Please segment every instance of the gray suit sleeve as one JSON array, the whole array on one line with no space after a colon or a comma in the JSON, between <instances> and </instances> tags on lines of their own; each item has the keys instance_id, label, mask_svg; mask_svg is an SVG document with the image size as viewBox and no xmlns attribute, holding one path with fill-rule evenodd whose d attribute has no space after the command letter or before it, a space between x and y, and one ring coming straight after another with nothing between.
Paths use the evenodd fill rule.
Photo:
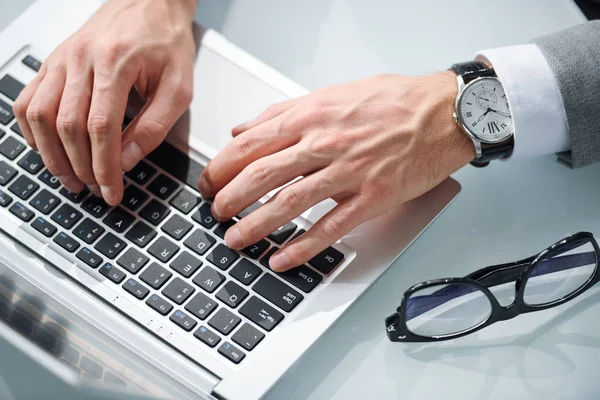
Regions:
<instances>
[{"instance_id":1,"label":"gray suit sleeve","mask_svg":"<svg viewBox=\"0 0 600 400\"><path fill-rule=\"evenodd\" d=\"M574 168L581 167L594 162L600 161L600 21L593 21L535 39L534 42L542 52L555 76L562 100L570 138L571 151L559 154L559 159Z\"/></svg>"}]
</instances>

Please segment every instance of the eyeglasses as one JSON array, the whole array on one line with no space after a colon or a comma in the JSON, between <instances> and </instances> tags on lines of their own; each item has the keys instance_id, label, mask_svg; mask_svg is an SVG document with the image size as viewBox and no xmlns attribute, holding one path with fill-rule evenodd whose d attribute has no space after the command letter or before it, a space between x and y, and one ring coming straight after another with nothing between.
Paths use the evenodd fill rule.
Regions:
<instances>
[{"instance_id":1,"label":"eyeglasses","mask_svg":"<svg viewBox=\"0 0 600 400\"><path fill-rule=\"evenodd\" d=\"M542 310L560 305L576 297L597 283L600 279L598 272L598 257L600 250L592 234L587 232L579 232L563 239L535 255L516 262L486 267L462 278L448 278L422 282L411 287L405 292L397 312L386 318L385 323L388 337L391 341L410 342L427 342L454 339L480 330L496 322L510 319L524 313ZM509 305L501 305L499 299L508 294Z\"/></svg>"}]
</instances>

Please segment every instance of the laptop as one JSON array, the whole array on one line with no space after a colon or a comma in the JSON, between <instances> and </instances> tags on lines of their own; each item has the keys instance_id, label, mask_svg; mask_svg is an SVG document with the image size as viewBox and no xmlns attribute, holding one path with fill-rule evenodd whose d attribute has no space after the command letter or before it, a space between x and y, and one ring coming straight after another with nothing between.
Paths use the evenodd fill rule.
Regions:
<instances>
[{"instance_id":1,"label":"laptop","mask_svg":"<svg viewBox=\"0 0 600 400\"><path fill-rule=\"evenodd\" d=\"M0 268L0 340L4 353L0 360L0 388L18 398L36 398L69 389L73 398L119 398L115 393L148 398L248 400L262 398L311 345L317 341L451 203L460 191L460 184L450 178L426 194L360 226L306 264L280 275L271 271L267 260L274 250L305 231L336 204L328 199L240 253L226 248L223 238L226 229L261 203L255 204L227 223L217 224L210 212L210 201L202 198L195 185L204 165L228 143L232 126L253 118L273 103L305 94L306 90L225 39L216 32L196 26L198 42L193 103L162 145L123 178L126 184L124 201L113 209L90 193L69 193L44 167L39 155L27 147L10 108L21 89L33 78L46 56L99 8L102 0L38 0L0 34Z\"/></svg>"}]
</instances>

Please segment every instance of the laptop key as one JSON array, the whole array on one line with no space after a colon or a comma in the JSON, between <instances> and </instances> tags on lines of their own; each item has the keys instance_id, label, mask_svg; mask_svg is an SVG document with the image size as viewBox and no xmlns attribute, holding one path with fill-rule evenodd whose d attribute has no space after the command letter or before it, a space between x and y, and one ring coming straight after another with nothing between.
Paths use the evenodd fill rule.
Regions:
<instances>
[{"instance_id":1,"label":"laptop key","mask_svg":"<svg viewBox=\"0 0 600 400\"><path fill-rule=\"evenodd\" d=\"M39 72L42 63L30 55L27 55L22 59L22 63L37 72Z\"/></svg>"},{"instance_id":2,"label":"laptop key","mask_svg":"<svg viewBox=\"0 0 600 400\"><path fill-rule=\"evenodd\" d=\"M162 315L166 315L170 313L173 309L173 305L158 295L154 294L150 296L146 302L147 305Z\"/></svg>"},{"instance_id":3,"label":"laptop key","mask_svg":"<svg viewBox=\"0 0 600 400\"><path fill-rule=\"evenodd\" d=\"M174 181L165 175L161 174L151 182L148 186L148 191L158 197L159 199L164 200L168 199L179 187L178 183Z\"/></svg>"},{"instance_id":4,"label":"laptop key","mask_svg":"<svg viewBox=\"0 0 600 400\"><path fill-rule=\"evenodd\" d=\"M209 266L205 266L194 278L192 282L204 290L209 293L213 293L225 280L225 276Z\"/></svg>"},{"instance_id":5,"label":"laptop key","mask_svg":"<svg viewBox=\"0 0 600 400\"><path fill-rule=\"evenodd\" d=\"M230 275L243 284L247 286L254 282L258 276L262 273L262 269L248 260L243 257L231 270L228 275Z\"/></svg>"},{"instance_id":6,"label":"laptop key","mask_svg":"<svg viewBox=\"0 0 600 400\"><path fill-rule=\"evenodd\" d=\"M171 314L169 319L177 325L186 331L190 331L197 325L197 321L192 318L183 311L178 310Z\"/></svg>"},{"instance_id":7,"label":"laptop key","mask_svg":"<svg viewBox=\"0 0 600 400\"><path fill-rule=\"evenodd\" d=\"M244 289L233 281L228 281L219 291L216 295L217 299L220 300L232 308L236 308L248 295L248 291Z\"/></svg>"},{"instance_id":8,"label":"laptop key","mask_svg":"<svg viewBox=\"0 0 600 400\"><path fill-rule=\"evenodd\" d=\"M77 204L81 202L90 192L88 188L87 187L82 190L82 191L78 193L74 193L65 188L62 188L59 192L60 194L72 202Z\"/></svg>"},{"instance_id":9,"label":"laptop key","mask_svg":"<svg viewBox=\"0 0 600 400\"><path fill-rule=\"evenodd\" d=\"M169 215L170 211L168 207L156 200L152 200L139 212L140 216L153 225L157 226Z\"/></svg>"},{"instance_id":10,"label":"laptop key","mask_svg":"<svg viewBox=\"0 0 600 400\"><path fill-rule=\"evenodd\" d=\"M195 291L193 287L185 282L181 278L176 277L163 289L162 294L177 304L180 305L186 301Z\"/></svg>"},{"instance_id":11,"label":"laptop key","mask_svg":"<svg viewBox=\"0 0 600 400\"><path fill-rule=\"evenodd\" d=\"M328 247L308 262L311 266L315 268L325 274L329 274L344 258L344 254L332 247Z\"/></svg>"},{"instance_id":12,"label":"laptop key","mask_svg":"<svg viewBox=\"0 0 600 400\"><path fill-rule=\"evenodd\" d=\"M0 153L6 157L10 160L16 159L26 148L25 144L14 138L9 136L5 141L0 144Z\"/></svg>"},{"instance_id":13,"label":"laptop key","mask_svg":"<svg viewBox=\"0 0 600 400\"><path fill-rule=\"evenodd\" d=\"M239 349L228 342L225 342L219 347L218 352L236 364L238 364L245 358L245 354Z\"/></svg>"},{"instance_id":14,"label":"laptop key","mask_svg":"<svg viewBox=\"0 0 600 400\"><path fill-rule=\"evenodd\" d=\"M98 255L89 249L87 248L82 248L76 255L76 257L85 263L92 268L98 268L103 261Z\"/></svg>"},{"instance_id":15,"label":"laptop key","mask_svg":"<svg viewBox=\"0 0 600 400\"><path fill-rule=\"evenodd\" d=\"M76 240L65 233L61 231L53 240L54 242L64 249L71 253L78 249L80 245Z\"/></svg>"},{"instance_id":16,"label":"laptop key","mask_svg":"<svg viewBox=\"0 0 600 400\"><path fill-rule=\"evenodd\" d=\"M189 185L192 189L197 190L197 187L199 179L204 167L184 153L167 142L164 142L148 155L148 159L161 168L179 180Z\"/></svg>"},{"instance_id":17,"label":"laptop key","mask_svg":"<svg viewBox=\"0 0 600 400\"><path fill-rule=\"evenodd\" d=\"M170 264L170 267L186 278L191 277L202 265L202 261L201 261L186 251L184 251L178 255L176 259Z\"/></svg>"},{"instance_id":18,"label":"laptop key","mask_svg":"<svg viewBox=\"0 0 600 400\"><path fill-rule=\"evenodd\" d=\"M133 278L128 278L125 282L122 287L129 293L135 297L140 300L144 299L149 293L149 289L144 286Z\"/></svg>"},{"instance_id":19,"label":"laptop key","mask_svg":"<svg viewBox=\"0 0 600 400\"><path fill-rule=\"evenodd\" d=\"M280 248L276 247L271 247L268 252L264 254L260 261L261 264L270 269L270 265L269 263L270 257Z\"/></svg>"},{"instance_id":20,"label":"laptop key","mask_svg":"<svg viewBox=\"0 0 600 400\"><path fill-rule=\"evenodd\" d=\"M128 209L133 212L137 211L148 199L149 195L134 185L130 185L124 190L124 194L123 199L121 204L125 206Z\"/></svg>"},{"instance_id":21,"label":"laptop key","mask_svg":"<svg viewBox=\"0 0 600 400\"><path fill-rule=\"evenodd\" d=\"M0 99L0 123L4 125L8 125L14 118L14 115L12 107L7 103Z\"/></svg>"},{"instance_id":22,"label":"laptop key","mask_svg":"<svg viewBox=\"0 0 600 400\"><path fill-rule=\"evenodd\" d=\"M117 284L121 283L125 279L126 275L125 273L116 267L109 263L105 263L99 270L99 272L113 282Z\"/></svg>"},{"instance_id":23,"label":"laptop key","mask_svg":"<svg viewBox=\"0 0 600 400\"><path fill-rule=\"evenodd\" d=\"M87 244L91 244L95 242L105 231L105 229L90 218L85 218L73 231L74 235L85 242Z\"/></svg>"},{"instance_id":24,"label":"laptop key","mask_svg":"<svg viewBox=\"0 0 600 400\"><path fill-rule=\"evenodd\" d=\"M46 215L50 214L61 202L59 198L50 192L44 189L36 195L29 203L32 207Z\"/></svg>"},{"instance_id":25,"label":"laptop key","mask_svg":"<svg viewBox=\"0 0 600 400\"><path fill-rule=\"evenodd\" d=\"M27 200L39 189L39 185L27 177L23 175L21 175L9 186L9 190L23 200Z\"/></svg>"},{"instance_id":26,"label":"laptop key","mask_svg":"<svg viewBox=\"0 0 600 400\"><path fill-rule=\"evenodd\" d=\"M143 222L139 221L126 233L125 237L137 246L143 248L147 246L150 241L157 235L157 232L149 226Z\"/></svg>"},{"instance_id":27,"label":"laptop key","mask_svg":"<svg viewBox=\"0 0 600 400\"><path fill-rule=\"evenodd\" d=\"M38 179L50 187L54 189L57 189L60 185L60 181L52 174L47 170L45 170L39 175Z\"/></svg>"},{"instance_id":28,"label":"laptop key","mask_svg":"<svg viewBox=\"0 0 600 400\"><path fill-rule=\"evenodd\" d=\"M0 192L0 206L3 207L7 207L13 200L11 196L1 191Z\"/></svg>"},{"instance_id":29,"label":"laptop key","mask_svg":"<svg viewBox=\"0 0 600 400\"><path fill-rule=\"evenodd\" d=\"M252 259L257 259L268 249L270 245L268 241L265 239L261 239L260 241L250 246L249 246L242 250L242 252Z\"/></svg>"},{"instance_id":30,"label":"laptop key","mask_svg":"<svg viewBox=\"0 0 600 400\"><path fill-rule=\"evenodd\" d=\"M240 212L237 216L240 220L241 219L248 215L252 212L259 208L261 205L262 207L262 203L258 202L256 202L252 204L245 209Z\"/></svg>"},{"instance_id":31,"label":"laptop key","mask_svg":"<svg viewBox=\"0 0 600 400\"><path fill-rule=\"evenodd\" d=\"M131 226L135 220L134 216L130 214L120 207L116 207L103 219L103 223L112 229L119 233L122 233Z\"/></svg>"},{"instance_id":32,"label":"laptop key","mask_svg":"<svg viewBox=\"0 0 600 400\"><path fill-rule=\"evenodd\" d=\"M269 235L268 237L276 243L281 245L293 234L297 227L297 225L291 222L289 222L284 225L280 227Z\"/></svg>"},{"instance_id":33,"label":"laptop key","mask_svg":"<svg viewBox=\"0 0 600 400\"><path fill-rule=\"evenodd\" d=\"M193 194L186 189L182 189L170 202L171 205L181 212L187 215L193 209L199 204L201 200L198 196Z\"/></svg>"},{"instance_id":34,"label":"laptop key","mask_svg":"<svg viewBox=\"0 0 600 400\"><path fill-rule=\"evenodd\" d=\"M185 309L193 315L201 320L205 320L218 306L218 303L202 293L198 293L186 304Z\"/></svg>"},{"instance_id":35,"label":"laptop key","mask_svg":"<svg viewBox=\"0 0 600 400\"><path fill-rule=\"evenodd\" d=\"M239 310L240 314L244 316L259 326L267 331L271 331L273 329L284 319L284 315L273 307L269 305L262 300L255 296L252 296Z\"/></svg>"},{"instance_id":36,"label":"laptop key","mask_svg":"<svg viewBox=\"0 0 600 400\"><path fill-rule=\"evenodd\" d=\"M243 347L245 350L250 351L254 349L262 340L266 335L247 322L236 331L232 337L232 341L233 341Z\"/></svg>"},{"instance_id":37,"label":"laptop key","mask_svg":"<svg viewBox=\"0 0 600 400\"><path fill-rule=\"evenodd\" d=\"M214 316L209 320L208 324L224 335L227 335L236 328L241 321L241 318L225 308L220 308Z\"/></svg>"},{"instance_id":38,"label":"laptop key","mask_svg":"<svg viewBox=\"0 0 600 400\"><path fill-rule=\"evenodd\" d=\"M184 242L184 245L199 255L203 255L216 243L216 239L215 239L210 235L202 230L198 229L191 234Z\"/></svg>"},{"instance_id":39,"label":"laptop key","mask_svg":"<svg viewBox=\"0 0 600 400\"><path fill-rule=\"evenodd\" d=\"M303 300L304 296L276 278L272 275L267 273L262 276L253 286L253 290L286 312L290 312Z\"/></svg>"},{"instance_id":40,"label":"laptop key","mask_svg":"<svg viewBox=\"0 0 600 400\"><path fill-rule=\"evenodd\" d=\"M228 220L228 221L221 222L215 229L214 231L216 235L223 239L224 239L226 231L231 227L236 224L236 222L232 220Z\"/></svg>"},{"instance_id":41,"label":"laptop key","mask_svg":"<svg viewBox=\"0 0 600 400\"><path fill-rule=\"evenodd\" d=\"M180 247L176 245L166 238L164 237L160 237L152 244L148 250L148 252L155 257L161 262L166 263L171 260L176 253L180 250Z\"/></svg>"},{"instance_id":42,"label":"laptop key","mask_svg":"<svg viewBox=\"0 0 600 400\"><path fill-rule=\"evenodd\" d=\"M209 329L204 326L199 326L201 327L194 332L194 336L210 347L213 348L221 341L221 337Z\"/></svg>"},{"instance_id":43,"label":"laptop key","mask_svg":"<svg viewBox=\"0 0 600 400\"><path fill-rule=\"evenodd\" d=\"M57 232L57 228L50 223L45 219L41 217L37 217L31 224L34 229L42 234L47 237L51 237Z\"/></svg>"},{"instance_id":44,"label":"laptop key","mask_svg":"<svg viewBox=\"0 0 600 400\"><path fill-rule=\"evenodd\" d=\"M10 75L6 74L0 81L0 92L12 100L15 101L24 87L24 84L18 81Z\"/></svg>"},{"instance_id":45,"label":"laptop key","mask_svg":"<svg viewBox=\"0 0 600 400\"><path fill-rule=\"evenodd\" d=\"M18 165L26 171L32 174L36 174L44 168L44 165L40 154L32 150L28 152L19 160Z\"/></svg>"},{"instance_id":46,"label":"laptop key","mask_svg":"<svg viewBox=\"0 0 600 400\"><path fill-rule=\"evenodd\" d=\"M216 224L216 220L212 214L211 207L209 203L205 203L192 215L192 219L201 224L204 228L210 229Z\"/></svg>"},{"instance_id":47,"label":"laptop key","mask_svg":"<svg viewBox=\"0 0 600 400\"><path fill-rule=\"evenodd\" d=\"M161 288L168 280L172 275L172 273L168 271L157 263L151 263L140 275L140 280L144 282L154 289L157 290Z\"/></svg>"},{"instance_id":48,"label":"laptop key","mask_svg":"<svg viewBox=\"0 0 600 400\"><path fill-rule=\"evenodd\" d=\"M322 280L322 276L307 266L306 265L302 265L297 267L293 268L282 273L278 273L278 275L290 283L304 292L307 293L311 292Z\"/></svg>"},{"instance_id":49,"label":"laptop key","mask_svg":"<svg viewBox=\"0 0 600 400\"><path fill-rule=\"evenodd\" d=\"M15 123L11 126L11 130L20 136L23 137L23 134L21 129L17 121L15 121Z\"/></svg>"},{"instance_id":50,"label":"laptop key","mask_svg":"<svg viewBox=\"0 0 600 400\"><path fill-rule=\"evenodd\" d=\"M227 270L232 264L235 261L239 258L239 254L236 252L228 248L224 244L220 244L205 258L210 262L218 267L223 270Z\"/></svg>"},{"instance_id":51,"label":"laptop key","mask_svg":"<svg viewBox=\"0 0 600 400\"><path fill-rule=\"evenodd\" d=\"M130 171L127 173L125 175L133 180L133 181L142 186L146 184L156 173L156 169L145 162L141 161Z\"/></svg>"},{"instance_id":52,"label":"laptop key","mask_svg":"<svg viewBox=\"0 0 600 400\"><path fill-rule=\"evenodd\" d=\"M102 254L112 260L118 256L126 247L126 243L113 234L112 233L108 233L93 247L97 250Z\"/></svg>"},{"instance_id":53,"label":"laptop key","mask_svg":"<svg viewBox=\"0 0 600 400\"><path fill-rule=\"evenodd\" d=\"M178 215L173 215L162 227L163 231L176 240L180 240L187 235L188 232L192 229L193 225Z\"/></svg>"},{"instance_id":54,"label":"laptop key","mask_svg":"<svg viewBox=\"0 0 600 400\"><path fill-rule=\"evenodd\" d=\"M108 211L111 207L101 198L94 195L92 195L86 199L81 206L85 210L93 216L97 218L102 218Z\"/></svg>"},{"instance_id":55,"label":"laptop key","mask_svg":"<svg viewBox=\"0 0 600 400\"><path fill-rule=\"evenodd\" d=\"M147 256L143 254L134 248L130 247L117 261L117 264L133 274L137 274L150 260Z\"/></svg>"},{"instance_id":56,"label":"laptop key","mask_svg":"<svg viewBox=\"0 0 600 400\"><path fill-rule=\"evenodd\" d=\"M4 186L10 182L17 174L17 170L4 161L0 161L0 186Z\"/></svg>"},{"instance_id":57,"label":"laptop key","mask_svg":"<svg viewBox=\"0 0 600 400\"><path fill-rule=\"evenodd\" d=\"M12 214L16 216L20 219L25 222L29 222L34 216L34 212L33 212L29 209L20 203L17 202L12 205L9 210Z\"/></svg>"},{"instance_id":58,"label":"laptop key","mask_svg":"<svg viewBox=\"0 0 600 400\"><path fill-rule=\"evenodd\" d=\"M82 213L78 211L68 204L64 204L52 215L51 219L65 229L69 230L83 217Z\"/></svg>"}]
</instances>

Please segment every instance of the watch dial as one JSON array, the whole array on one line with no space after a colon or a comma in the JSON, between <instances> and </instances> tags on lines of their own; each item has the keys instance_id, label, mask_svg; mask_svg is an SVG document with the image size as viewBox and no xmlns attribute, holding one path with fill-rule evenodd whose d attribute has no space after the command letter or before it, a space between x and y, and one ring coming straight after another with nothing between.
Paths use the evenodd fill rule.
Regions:
<instances>
[{"instance_id":1,"label":"watch dial","mask_svg":"<svg viewBox=\"0 0 600 400\"><path fill-rule=\"evenodd\" d=\"M496 78L482 78L469 85L462 95L459 105L459 112L462 123L476 136L484 141L493 142L501 141L511 134L513 130L512 119L505 93L501 84Z\"/></svg>"}]
</instances>

